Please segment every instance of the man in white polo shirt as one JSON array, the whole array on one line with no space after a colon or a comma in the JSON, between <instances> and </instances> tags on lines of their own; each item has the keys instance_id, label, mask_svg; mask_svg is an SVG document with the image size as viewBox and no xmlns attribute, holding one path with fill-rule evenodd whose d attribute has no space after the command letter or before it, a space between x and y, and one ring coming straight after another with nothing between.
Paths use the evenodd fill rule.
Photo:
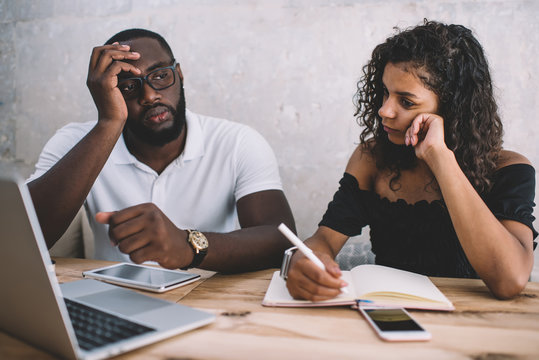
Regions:
<instances>
[{"instance_id":1,"label":"man in white polo shirt","mask_svg":"<svg viewBox=\"0 0 539 360\"><path fill-rule=\"evenodd\" d=\"M275 157L270 147L260 134L245 125L192 113L185 108L182 72L165 40L158 34L142 29L131 29L116 34L105 45L94 48L91 56L87 83L98 110L98 121L69 124L58 131L46 144L28 184L47 244L51 248L66 229L82 205L86 207L95 239L95 258L108 260L141 262L154 261L167 268L183 268L196 267L225 272L245 271L280 266L283 250L289 247L288 241L278 232L277 225L282 222L295 229L294 220L283 192Z\"/></svg>"}]
</instances>

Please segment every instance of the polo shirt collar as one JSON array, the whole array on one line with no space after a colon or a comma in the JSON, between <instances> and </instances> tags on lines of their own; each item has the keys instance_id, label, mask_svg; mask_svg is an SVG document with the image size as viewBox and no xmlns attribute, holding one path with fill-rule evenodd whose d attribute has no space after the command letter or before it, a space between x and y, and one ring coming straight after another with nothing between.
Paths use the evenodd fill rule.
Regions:
<instances>
[{"instance_id":1,"label":"polo shirt collar","mask_svg":"<svg viewBox=\"0 0 539 360\"><path fill-rule=\"evenodd\" d=\"M205 154L205 148L203 132L201 124L199 115L196 114L186 109L186 113L187 133L186 142L184 150L180 156L183 161L189 161L201 157Z\"/></svg>"},{"instance_id":2,"label":"polo shirt collar","mask_svg":"<svg viewBox=\"0 0 539 360\"><path fill-rule=\"evenodd\" d=\"M184 161L189 161L203 156L205 152L205 147L203 133L200 119L198 115L186 109L186 119L187 133L186 142L184 150L177 160ZM122 134L117 142L113 151L110 156L111 160L116 164L141 164L128 150L125 143L123 133Z\"/></svg>"}]
</instances>

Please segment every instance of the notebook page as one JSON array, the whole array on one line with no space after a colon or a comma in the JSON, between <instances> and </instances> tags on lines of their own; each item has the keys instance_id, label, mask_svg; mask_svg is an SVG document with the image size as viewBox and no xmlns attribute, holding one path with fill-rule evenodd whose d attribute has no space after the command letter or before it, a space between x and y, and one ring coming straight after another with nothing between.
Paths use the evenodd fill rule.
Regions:
<instances>
[{"instance_id":1,"label":"notebook page","mask_svg":"<svg viewBox=\"0 0 539 360\"><path fill-rule=\"evenodd\" d=\"M375 293L385 293L386 296L388 292L406 294L439 302L448 303L447 299L431 281L427 276L387 267L379 265L364 264L356 267L351 270L355 287L359 298L366 297Z\"/></svg>"}]
</instances>

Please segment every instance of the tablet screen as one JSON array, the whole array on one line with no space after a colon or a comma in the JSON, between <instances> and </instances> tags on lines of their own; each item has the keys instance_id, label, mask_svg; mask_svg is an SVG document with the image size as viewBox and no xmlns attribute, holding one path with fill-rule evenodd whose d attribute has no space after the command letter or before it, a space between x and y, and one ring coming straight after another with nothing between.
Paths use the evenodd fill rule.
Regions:
<instances>
[{"instance_id":1,"label":"tablet screen","mask_svg":"<svg viewBox=\"0 0 539 360\"><path fill-rule=\"evenodd\" d=\"M92 272L95 274L103 275L116 278L130 280L135 282L148 284L156 286L161 286L167 284L177 283L191 279L197 275L166 270L155 268L157 269L128 264L121 264L121 265L94 271Z\"/></svg>"}]
</instances>

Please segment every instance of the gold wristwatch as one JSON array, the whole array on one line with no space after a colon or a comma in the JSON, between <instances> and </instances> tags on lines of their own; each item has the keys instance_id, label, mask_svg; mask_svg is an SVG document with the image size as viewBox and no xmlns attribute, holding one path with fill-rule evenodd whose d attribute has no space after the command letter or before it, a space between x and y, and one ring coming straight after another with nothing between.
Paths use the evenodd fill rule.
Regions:
<instances>
[{"instance_id":1,"label":"gold wristwatch","mask_svg":"<svg viewBox=\"0 0 539 360\"><path fill-rule=\"evenodd\" d=\"M208 247L209 247L209 243L207 239L204 234L196 230L187 229L188 233L188 236L187 240L189 244L192 248L194 252L194 257L192 263L186 268L191 268L196 267L200 264L206 255Z\"/></svg>"}]
</instances>

